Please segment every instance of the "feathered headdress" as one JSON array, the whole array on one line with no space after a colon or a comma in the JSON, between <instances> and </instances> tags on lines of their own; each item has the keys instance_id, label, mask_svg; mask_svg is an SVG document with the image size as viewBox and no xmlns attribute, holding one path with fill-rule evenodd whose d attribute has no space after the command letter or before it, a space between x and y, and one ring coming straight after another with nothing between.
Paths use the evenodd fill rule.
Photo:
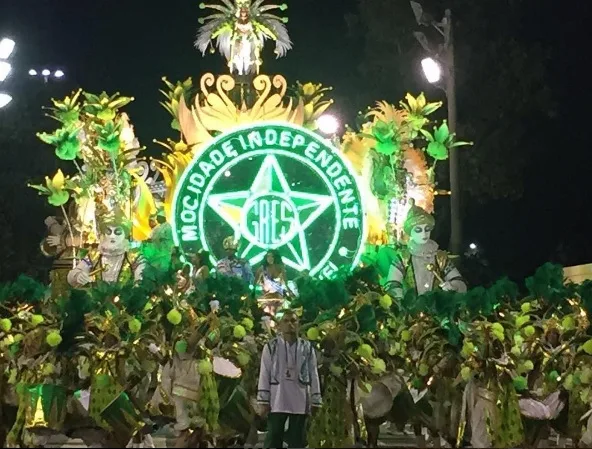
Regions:
<instances>
[{"instance_id":1,"label":"feathered headdress","mask_svg":"<svg viewBox=\"0 0 592 449\"><path fill-rule=\"evenodd\" d=\"M282 11L287 9L287 4L264 4L265 0L235 0L233 4L232 0L219 0L219 4L208 4L202 3L198 6L202 9L210 9L216 12L198 20L202 26L199 28L195 45L203 55L215 39L218 50L230 61L231 50L235 28L241 9L248 9L249 18L253 26L253 31L261 47L268 38L276 42L275 52L278 58L283 56L293 47L286 26L287 18L283 18L269 12L278 9Z\"/></svg>"}]
</instances>

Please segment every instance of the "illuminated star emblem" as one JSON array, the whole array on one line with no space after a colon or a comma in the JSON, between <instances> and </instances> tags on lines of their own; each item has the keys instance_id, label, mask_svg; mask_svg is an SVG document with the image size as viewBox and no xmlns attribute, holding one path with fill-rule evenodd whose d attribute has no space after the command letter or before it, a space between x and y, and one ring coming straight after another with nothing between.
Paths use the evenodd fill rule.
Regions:
<instances>
[{"instance_id":1,"label":"illuminated star emblem","mask_svg":"<svg viewBox=\"0 0 592 449\"><path fill-rule=\"evenodd\" d=\"M332 196L293 191L290 186L275 156L269 155L264 160L251 186L248 190L210 195L206 203L224 220L231 226L236 234L247 240L248 244L241 252L240 257L246 259L253 265L262 260L269 249L283 249L282 256L287 265L299 271L311 269L311 265L305 231L333 202Z\"/></svg>"}]
</instances>

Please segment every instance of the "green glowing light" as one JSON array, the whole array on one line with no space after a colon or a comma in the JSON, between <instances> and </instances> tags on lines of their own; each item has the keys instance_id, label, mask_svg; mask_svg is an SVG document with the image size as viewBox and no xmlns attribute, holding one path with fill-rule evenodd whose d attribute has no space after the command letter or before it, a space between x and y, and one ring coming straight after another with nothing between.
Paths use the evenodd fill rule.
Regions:
<instances>
[{"instance_id":1,"label":"green glowing light","mask_svg":"<svg viewBox=\"0 0 592 449\"><path fill-rule=\"evenodd\" d=\"M348 163L335 148L317 135L295 125L268 122L235 129L218 137L194 159L181 178L173 202L173 226L175 243L185 252L198 246L210 252L214 263L224 256L222 240L230 234L240 241L239 256L246 259L253 265L260 263L269 249L279 250L291 277L304 270L317 277L330 277L342 266L353 267L357 265L363 251L363 240L366 234L366 220L357 179Z\"/></svg>"}]
</instances>

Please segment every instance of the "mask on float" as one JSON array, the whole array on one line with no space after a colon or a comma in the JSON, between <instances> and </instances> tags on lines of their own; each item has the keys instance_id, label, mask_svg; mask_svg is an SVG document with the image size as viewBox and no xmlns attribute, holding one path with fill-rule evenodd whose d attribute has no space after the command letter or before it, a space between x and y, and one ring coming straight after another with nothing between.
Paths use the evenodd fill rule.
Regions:
<instances>
[{"instance_id":1,"label":"mask on float","mask_svg":"<svg viewBox=\"0 0 592 449\"><path fill-rule=\"evenodd\" d=\"M129 232L125 225L116 223L106 223L102 228L100 243L100 251L107 253L120 253L126 251L129 245L128 240Z\"/></svg>"},{"instance_id":2,"label":"mask on float","mask_svg":"<svg viewBox=\"0 0 592 449\"><path fill-rule=\"evenodd\" d=\"M421 207L415 205L413 198L410 201L411 206L404 224L404 230L409 238L409 243L416 245L424 245L430 240L431 234L435 224L435 219Z\"/></svg>"}]
</instances>

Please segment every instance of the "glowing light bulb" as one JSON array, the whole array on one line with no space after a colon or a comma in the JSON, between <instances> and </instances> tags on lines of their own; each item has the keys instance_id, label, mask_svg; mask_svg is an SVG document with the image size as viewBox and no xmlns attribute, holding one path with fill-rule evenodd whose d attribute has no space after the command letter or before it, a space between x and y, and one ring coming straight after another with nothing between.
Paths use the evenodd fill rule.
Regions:
<instances>
[{"instance_id":1,"label":"glowing light bulb","mask_svg":"<svg viewBox=\"0 0 592 449\"><path fill-rule=\"evenodd\" d=\"M42 75L46 77L51 75L51 71L47 69L45 69L42 72L41 71Z\"/></svg>"},{"instance_id":2,"label":"glowing light bulb","mask_svg":"<svg viewBox=\"0 0 592 449\"><path fill-rule=\"evenodd\" d=\"M426 58L421 61L422 68L425 76L428 82L432 83L437 83L441 78L441 68L439 64L432 58Z\"/></svg>"},{"instance_id":3,"label":"glowing light bulb","mask_svg":"<svg viewBox=\"0 0 592 449\"><path fill-rule=\"evenodd\" d=\"M0 61L0 82L4 81L7 78L10 73L12 69L12 67L10 63L4 61Z\"/></svg>"},{"instance_id":4,"label":"glowing light bulb","mask_svg":"<svg viewBox=\"0 0 592 449\"><path fill-rule=\"evenodd\" d=\"M12 101L12 97L9 95L5 93L1 93L0 91L0 109L6 106Z\"/></svg>"},{"instance_id":5,"label":"glowing light bulb","mask_svg":"<svg viewBox=\"0 0 592 449\"><path fill-rule=\"evenodd\" d=\"M30 69L28 73L29 73L30 76L35 76L39 73L34 69Z\"/></svg>"},{"instance_id":6,"label":"glowing light bulb","mask_svg":"<svg viewBox=\"0 0 592 449\"><path fill-rule=\"evenodd\" d=\"M56 72L55 70L54 76L57 78L61 78L65 75L63 71L61 70L57 70Z\"/></svg>"},{"instance_id":7,"label":"glowing light bulb","mask_svg":"<svg viewBox=\"0 0 592 449\"><path fill-rule=\"evenodd\" d=\"M326 135L334 135L338 130L340 125L338 119L334 116L330 114L324 114L317 119L316 123L318 127L320 132Z\"/></svg>"},{"instance_id":8,"label":"glowing light bulb","mask_svg":"<svg viewBox=\"0 0 592 449\"><path fill-rule=\"evenodd\" d=\"M0 41L0 59L8 59L12 53L15 47L15 42L11 39L5 38Z\"/></svg>"}]
</instances>

